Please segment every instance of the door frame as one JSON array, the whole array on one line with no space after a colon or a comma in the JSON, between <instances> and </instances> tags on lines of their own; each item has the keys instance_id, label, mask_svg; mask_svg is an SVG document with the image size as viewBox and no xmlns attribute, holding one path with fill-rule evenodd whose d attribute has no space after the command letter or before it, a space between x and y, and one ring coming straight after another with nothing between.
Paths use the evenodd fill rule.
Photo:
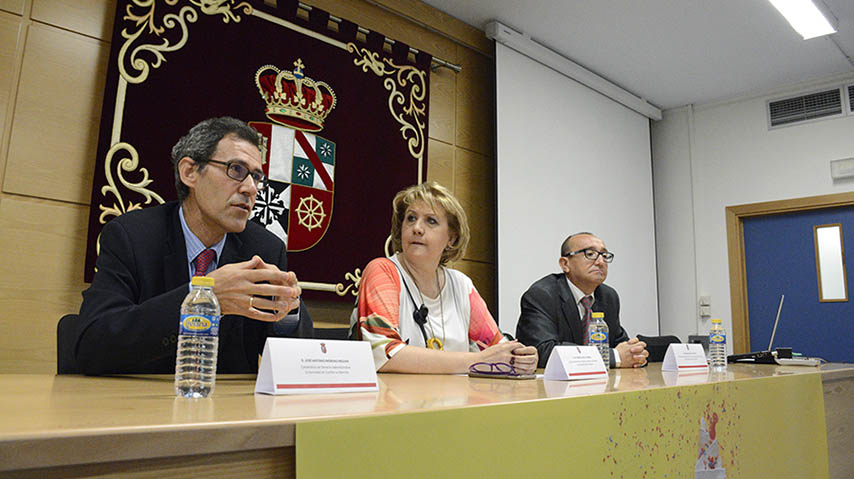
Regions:
<instances>
[{"instance_id":1,"label":"door frame","mask_svg":"<svg viewBox=\"0 0 854 479\"><path fill-rule=\"evenodd\" d=\"M750 352L749 322L744 243L743 219L751 217L854 205L854 192L841 193L730 206L725 207L727 236L732 324L733 354Z\"/></svg>"}]
</instances>

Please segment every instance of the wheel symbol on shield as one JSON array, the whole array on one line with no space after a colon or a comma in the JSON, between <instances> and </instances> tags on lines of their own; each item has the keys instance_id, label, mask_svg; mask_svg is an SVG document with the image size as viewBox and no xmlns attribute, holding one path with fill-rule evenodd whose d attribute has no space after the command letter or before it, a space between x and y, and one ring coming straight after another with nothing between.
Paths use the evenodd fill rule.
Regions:
<instances>
[{"instance_id":1,"label":"wheel symbol on shield","mask_svg":"<svg viewBox=\"0 0 854 479\"><path fill-rule=\"evenodd\" d=\"M313 195L310 195L301 199L295 211L296 211L299 224L303 226L310 231L316 227L320 227L322 222L326 215L321 201L315 199Z\"/></svg>"}]
</instances>

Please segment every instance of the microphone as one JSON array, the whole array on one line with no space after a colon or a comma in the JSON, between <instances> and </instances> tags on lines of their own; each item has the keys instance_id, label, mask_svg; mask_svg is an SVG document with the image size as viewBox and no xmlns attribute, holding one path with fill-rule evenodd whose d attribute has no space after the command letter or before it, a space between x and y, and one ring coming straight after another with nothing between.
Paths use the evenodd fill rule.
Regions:
<instances>
[{"instance_id":1,"label":"microphone","mask_svg":"<svg viewBox=\"0 0 854 479\"><path fill-rule=\"evenodd\" d=\"M426 322L428 315L429 311L425 304L422 304L418 309L413 312L413 318L416 323L423 328L423 326Z\"/></svg>"}]
</instances>

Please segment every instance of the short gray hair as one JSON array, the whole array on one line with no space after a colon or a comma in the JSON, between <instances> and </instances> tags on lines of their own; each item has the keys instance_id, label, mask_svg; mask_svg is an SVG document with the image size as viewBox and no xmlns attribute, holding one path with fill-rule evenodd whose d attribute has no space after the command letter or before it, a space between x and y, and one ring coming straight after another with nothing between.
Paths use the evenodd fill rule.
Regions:
<instances>
[{"instance_id":1,"label":"short gray hair","mask_svg":"<svg viewBox=\"0 0 854 479\"><path fill-rule=\"evenodd\" d=\"M179 202L183 202L189 194L189 188L181 181L178 164L182 158L189 157L199 165L199 171L203 170L208 162L215 153L219 142L228 135L233 135L254 145L261 151L261 137L256 130L243 121L229 117L221 117L204 120L192 127L187 134L180 138L171 150L171 158L175 179L175 184Z\"/></svg>"}]
</instances>

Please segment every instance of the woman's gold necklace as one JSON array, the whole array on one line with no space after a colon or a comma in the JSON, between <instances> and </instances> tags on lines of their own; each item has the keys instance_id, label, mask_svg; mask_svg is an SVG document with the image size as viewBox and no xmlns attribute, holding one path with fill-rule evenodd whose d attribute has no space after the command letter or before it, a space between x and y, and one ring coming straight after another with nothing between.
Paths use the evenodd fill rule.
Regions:
<instances>
[{"instance_id":1,"label":"woman's gold necklace","mask_svg":"<svg viewBox=\"0 0 854 479\"><path fill-rule=\"evenodd\" d=\"M436 280L437 288L439 291L440 315L442 326L442 332L443 336L440 341L436 336L433 327L428 318L427 322L432 337L427 340L426 345L427 348L437 350L443 350L444 342L446 337L445 333L445 329L443 305L442 293L443 291L439 279L439 269L437 266L436 273ZM404 267L416 284L422 303L424 305L423 295L414 276L411 272L408 266L408 263L401 254L402 263Z\"/></svg>"},{"instance_id":2,"label":"woman's gold necklace","mask_svg":"<svg viewBox=\"0 0 854 479\"><path fill-rule=\"evenodd\" d=\"M436 279L437 287L439 290L440 315L442 326L442 332L443 336L442 340L439 340L434 333L432 325L430 327L432 337L427 342L427 347L431 349L442 350L446 336L445 335L445 328L443 306L442 290L439 279L438 272L438 267L436 273Z\"/></svg>"}]
</instances>

